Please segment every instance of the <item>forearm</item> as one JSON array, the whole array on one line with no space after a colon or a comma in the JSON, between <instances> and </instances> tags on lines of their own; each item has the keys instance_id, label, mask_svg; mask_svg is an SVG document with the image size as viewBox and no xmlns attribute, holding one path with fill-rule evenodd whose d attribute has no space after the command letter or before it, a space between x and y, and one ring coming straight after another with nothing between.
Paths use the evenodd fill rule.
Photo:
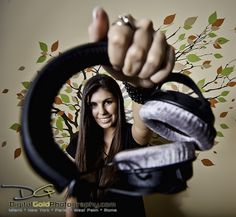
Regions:
<instances>
[{"instance_id":1,"label":"forearm","mask_svg":"<svg viewBox=\"0 0 236 217\"><path fill-rule=\"evenodd\" d=\"M141 145L145 145L150 141L152 134L152 132L145 124L141 119L139 115L140 107L141 109L142 104L139 104L133 101L132 103L133 121L132 133L133 137L137 143Z\"/></svg>"}]
</instances>

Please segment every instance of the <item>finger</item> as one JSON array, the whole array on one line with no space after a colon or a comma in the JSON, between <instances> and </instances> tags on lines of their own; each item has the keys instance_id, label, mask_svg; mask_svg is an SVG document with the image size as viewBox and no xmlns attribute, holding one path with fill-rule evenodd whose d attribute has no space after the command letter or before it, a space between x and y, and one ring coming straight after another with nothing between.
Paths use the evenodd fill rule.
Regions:
<instances>
[{"instance_id":1,"label":"finger","mask_svg":"<svg viewBox=\"0 0 236 217\"><path fill-rule=\"evenodd\" d=\"M154 34L154 38L150 49L148 53L146 61L143 67L138 76L140 78L145 79L149 78L157 71L161 68L165 55L167 46L166 39L164 34L160 32L158 32Z\"/></svg>"},{"instance_id":2,"label":"finger","mask_svg":"<svg viewBox=\"0 0 236 217\"><path fill-rule=\"evenodd\" d=\"M110 61L115 70L121 70L124 64L124 60L126 55L126 53L129 47L132 42L133 34L133 29L126 25L117 25L115 24L111 26L108 32L108 53ZM130 16L129 18L133 20L135 20Z\"/></svg>"},{"instance_id":3,"label":"finger","mask_svg":"<svg viewBox=\"0 0 236 217\"><path fill-rule=\"evenodd\" d=\"M163 81L172 71L174 67L175 61L175 52L173 47L169 45L168 47L167 45L167 50L166 54L165 63L161 69L153 75L150 78L151 81L157 84Z\"/></svg>"},{"instance_id":4,"label":"finger","mask_svg":"<svg viewBox=\"0 0 236 217\"><path fill-rule=\"evenodd\" d=\"M95 7L93 10L93 19L91 24L89 25L88 30L89 38L91 42L94 42L103 40L107 37L107 33L109 28L109 20L108 16L106 12L103 8L99 7Z\"/></svg>"},{"instance_id":5,"label":"finger","mask_svg":"<svg viewBox=\"0 0 236 217\"><path fill-rule=\"evenodd\" d=\"M128 76L133 76L138 74L143 66L145 62L147 57L148 51L150 48L153 38L153 25L151 21L146 19L142 19L142 20L136 22L136 24L137 30L135 31L132 44L128 50L126 55L123 70L124 74Z\"/></svg>"}]
</instances>

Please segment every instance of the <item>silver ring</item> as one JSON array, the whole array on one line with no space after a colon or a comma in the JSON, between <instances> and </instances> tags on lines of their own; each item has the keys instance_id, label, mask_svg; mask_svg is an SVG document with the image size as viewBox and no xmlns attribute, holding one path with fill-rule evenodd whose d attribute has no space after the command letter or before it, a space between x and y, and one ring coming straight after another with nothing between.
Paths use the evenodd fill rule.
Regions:
<instances>
[{"instance_id":1,"label":"silver ring","mask_svg":"<svg viewBox=\"0 0 236 217\"><path fill-rule=\"evenodd\" d=\"M134 32L136 29L135 25L134 24L128 16L129 15L125 15L123 16L119 15L117 20L113 23L113 25L126 26L130 27Z\"/></svg>"}]
</instances>

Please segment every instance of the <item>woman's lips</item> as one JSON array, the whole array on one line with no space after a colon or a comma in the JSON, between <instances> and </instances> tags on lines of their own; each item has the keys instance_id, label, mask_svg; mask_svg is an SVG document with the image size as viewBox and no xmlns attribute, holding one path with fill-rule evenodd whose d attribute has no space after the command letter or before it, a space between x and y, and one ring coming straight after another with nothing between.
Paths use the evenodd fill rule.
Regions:
<instances>
[{"instance_id":1,"label":"woman's lips","mask_svg":"<svg viewBox=\"0 0 236 217\"><path fill-rule=\"evenodd\" d=\"M105 118L101 118L97 119L102 123L105 124L110 122L111 121L111 117L107 117Z\"/></svg>"}]
</instances>

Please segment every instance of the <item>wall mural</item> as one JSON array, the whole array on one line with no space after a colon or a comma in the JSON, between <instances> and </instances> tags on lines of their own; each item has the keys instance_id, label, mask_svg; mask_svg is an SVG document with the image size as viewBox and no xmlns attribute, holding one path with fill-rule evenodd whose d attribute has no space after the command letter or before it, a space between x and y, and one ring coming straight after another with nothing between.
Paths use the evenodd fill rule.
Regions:
<instances>
[{"instance_id":1,"label":"wall mural","mask_svg":"<svg viewBox=\"0 0 236 217\"><path fill-rule=\"evenodd\" d=\"M225 131L230 129L228 115L232 110L235 99L231 92L232 88L236 87L236 77L234 64L236 60L235 58L225 60L222 51L225 44L231 42L227 38L219 34L218 30L222 28L225 18L219 18L216 11L209 15L209 16L200 32L193 33L193 27L199 17L189 17L185 19L182 26L175 26L174 22L177 14L172 14L165 17L162 24L156 31L161 31L165 33L169 43L173 45L176 51L176 62L174 70L177 73L182 73L192 77L205 96L209 101L219 123L216 125L217 131L217 137L215 143L219 145L223 140ZM65 150L72 136L78 128L80 107L81 91L85 80L97 73L105 73L99 65L79 72L68 80L64 85L55 100L52 110L52 127L55 139L62 149ZM61 54L58 39L52 43L39 42L40 55L36 61L37 64L43 64ZM19 86L23 89L16 94L18 101L17 105L20 109L24 101L24 98L30 85L31 81L23 81ZM131 101L121 83L120 83L125 101L126 112L128 121L132 121L132 115L130 107ZM173 90L191 94L191 90L185 86L171 82L167 87ZM11 124L10 129L20 134L21 124L18 122ZM212 166L216 163L209 158L200 159L204 166ZM22 149L19 146L14 153L14 159L18 158L21 154ZM165 141L156 135L153 140L160 143ZM20 66L17 70L22 71L26 70L26 66ZM8 145L6 140L2 142L2 148ZM9 90L5 88L1 94L7 94ZM236 27L231 29L233 34L236 32ZM195 73L198 73L198 80L194 78ZM224 65L222 65L222 59L224 59ZM225 104L221 108L219 104ZM217 154L213 147L213 153ZM198 152L198 158L201 158Z\"/></svg>"}]
</instances>

